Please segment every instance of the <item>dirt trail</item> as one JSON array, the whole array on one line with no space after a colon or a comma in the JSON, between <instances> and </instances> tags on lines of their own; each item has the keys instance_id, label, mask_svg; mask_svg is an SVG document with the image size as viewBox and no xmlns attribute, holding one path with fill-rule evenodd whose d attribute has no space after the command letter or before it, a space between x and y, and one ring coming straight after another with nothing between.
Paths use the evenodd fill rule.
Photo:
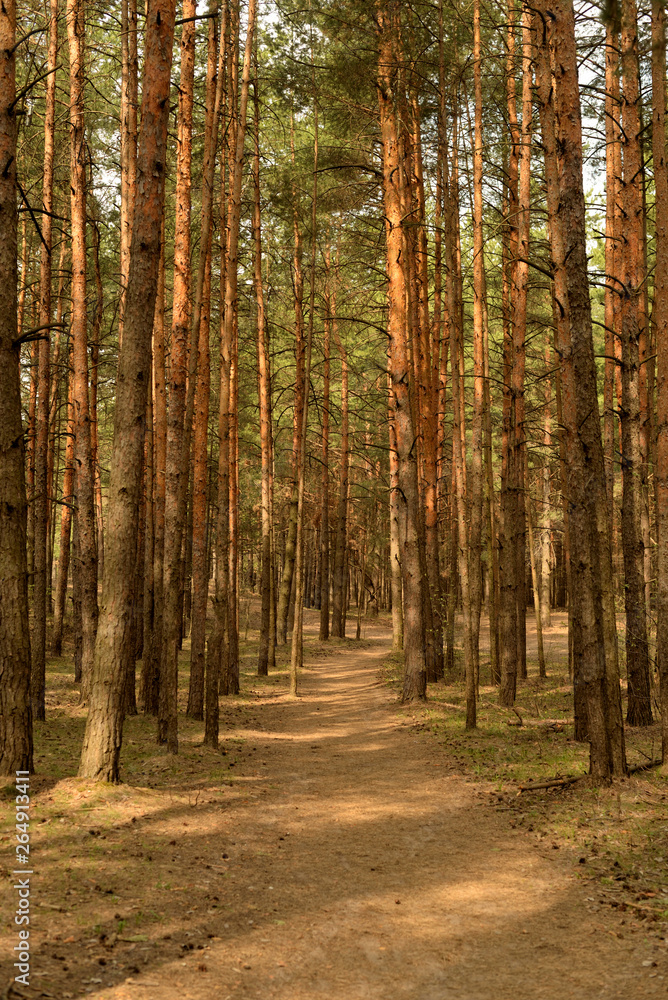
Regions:
<instances>
[{"instance_id":1,"label":"dirt trail","mask_svg":"<svg viewBox=\"0 0 668 1000\"><path fill-rule=\"evenodd\" d=\"M142 815L117 844L136 883L119 907L159 908L165 919L136 941L128 929L109 950L82 936L63 940L53 958L66 955L76 982L68 993L59 978L43 979L52 996L88 995L100 1000L407 1000L574 1000L666 997L664 953L640 936L628 936L623 917L585 897L593 890L577 881L572 859L510 828L505 817L483 804L474 784L451 772L434 739L413 729L409 711L397 711L391 691L377 682L377 672L387 648L387 633L378 630L374 647L338 651L303 671L300 700L268 694L255 703L235 768L235 794L188 807ZM179 880L170 888L143 875L127 840L151 849L151 875ZM107 860L110 876L123 861L116 856Z\"/></svg>"},{"instance_id":2,"label":"dirt trail","mask_svg":"<svg viewBox=\"0 0 668 1000\"><path fill-rule=\"evenodd\" d=\"M198 953L193 951L181 962L157 963L133 983L100 992L99 997L257 998L283 1000L488 1000L492 998L642 998L666 995L661 967L642 965L653 959L649 944L621 939L620 917L594 908L573 876L572 863L559 856L546 856L475 798L472 786L434 763L434 742L403 725L391 705L391 693L377 683L376 674L382 655L377 647L327 658L303 673L300 700L275 702L260 709L264 729L251 735L264 763L248 776L268 786L261 802L238 807L225 818L229 872L217 893L228 914L210 919L209 930L215 934L203 956L207 971L197 971Z\"/></svg>"}]
</instances>

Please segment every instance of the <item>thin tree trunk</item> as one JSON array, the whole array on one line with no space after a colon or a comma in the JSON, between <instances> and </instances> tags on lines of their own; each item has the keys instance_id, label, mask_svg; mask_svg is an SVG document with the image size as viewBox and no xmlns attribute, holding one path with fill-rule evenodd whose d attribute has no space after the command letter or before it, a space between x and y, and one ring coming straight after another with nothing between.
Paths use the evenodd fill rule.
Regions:
<instances>
[{"instance_id":1,"label":"thin tree trunk","mask_svg":"<svg viewBox=\"0 0 668 1000\"><path fill-rule=\"evenodd\" d=\"M98 393L100 344L104 309L104 293L100 262L100 241L99 224L94 218L91 226L93 234L93 252L96 292L95 316L90 350L91 362L90 397L91 421L91 457L93 480L97 550L97 565L98 581L102 581L104 565L104 542L101 473L99 454Z\"/></svg>"},{"instance_id":2,"label":"thin tree trunk","mask_svg":"<svg viewBox=\"0 0 668 1000\"><path fill-rule=\"evenodd\" d=\"M346 586L347 580L345 569L348 535L347 518L350 460L349 425L349 375L347 354L338 332L338 324L336 312L336 292L331 290L332 330L341 361L341 454L338 498L332 580L332 609L331 636L337 638L345 638L346 620Z\"/></svg>"},{"instance_id":3,"label":"thin tree trunk","mask_svg":"<svg viewBox=\"0 0 668 1000\"><path fill-rule=\"evenodd\" d=\"M507 221L502 234L502 243L503 372L502 482L501 488L500 575L501 650L501 680L499 699L502 706L511 707L515 701L517 679L519 638L518 633L518 579L519 561L516 548L518 484L517 453L516 378L514 323L515 317L513 308L516 292L516 283L512 280L519 247L518 217L519 213L518 177L521 137L517 119L515 71L515 1L508 0L508 16L506 80L510 146L504 191L504 217Z\"/></svg>"},{"instance_id":4,"label":"thin tree trunk","mask_svg":"<svg viewBox=\"0 0 668 1000\"><path fill-rule=\"evenodd\" d=\"M155 590L155 445L152 384L150 384L147 401L144 468L145 535L143 573L143 635L142 670L140 686L140 702L142 710L147 713L147 698L151 685L151 666L154 662L154 647L159 640L154 629Z\"/></svg>"},{"instance_id":5,"label":"thin tree trunk","mask_svg":"<svg viewBox=\"0 0 668 1000\"><path fill-rule=\"evenodd\" d=\"M184 436L188 432L185 418L188 366L188 348L191 313L190 289L191 283L191 172L196 0L183 0L183 24L180 43L181 61L179 94L174 257L174 285L170 361L170 385L167 430L164 559L164 602L157 741L166 745L169 753L178 753L178 649L181 629L180 610L180 587L182 544L185 527L179 501L183 490L182 477L188 478L189 460L184 464Z\"/></svg>"},{"instance_id":6,"label":"thin tree trunk","mask_svg":"<svg viewBox=\"0 0 668 1000\"><path fill-rule=\"evenodd\" d=\"M261 456L261 578L260 585L261 607L261 619L258 661L258 675L267 676L269 669L270 647L272 643L271 626L271 578L272 574L271 537L273 499L271 432L271 385L269 335L262 272L262 233L260 167L260 113L259 78L256 41L254 63L254 212L253 218L254 236L254 280L257 309L257 338L258 384Z\"/></svg>"},{"instance_id":7,"label":"thin tree trunk","mask_svg":"<svg viewBox=\"0 0 668 1000\"><path fill-rule=\"evenodd\" d=\"M295 379L293 421L292 475L293 481L288 520L284 566L279 595L277 615L278 619L279 642L286 643L294 581L298 512L298 492L297 467L301 444L302 415L306 388L304 380L305 346L303 304L302 239L300 229L296 182L293 174L292 197L294 243L293 264L293 287L295 318ZM291 110L291 150L293 169L296 173L294 139L294 117Z\"/></svg>"},{"instance_id":8,"label":"thin tree trunk","mask_svg":"<svg viewBox=\"0 0 668 1000\"><path fill-rule=\"evenodd\" d=\"M551 432L551 338L548 330L545 345L545 365L546 375L544 385L543 442L543 456L541 474L542 496L542 507L540 519L540 562L539 573L541 625L543 630L550 627L551 622L550 605L550 584L551 512L550 500L551 492L550 467L550 455L552 443Z\"/></svg>"},{"instance_id":9,"label":"thin tree trunk","mask_svg":"<svg viewBox=\"0 0 668 1000\"><path fill-rule=\"evenodd\" d=\"M514 269L513 352L512 392L514 407L514 442L515 454L513 465L515 475L514 486L516 493L515 508L514 548L517 561L516 586L517 618L517 657L519 678L527 677L526 654L526 522L524 492L524 455L526 447L525 412L525 373L529 264L531 184L532 96L532 34L533 12L525 5L522 16L522 118L519 169L517 234L517 259Z\"/></svg>"},{"instance_id":10,"label":"thin tree trunk","mask_svg":"<svg viewBox=\"0 0 668 1000\"><path fill-rule=\"evenodd\" d=\"M652 0L652 76L654 181L656 196L655 219L655 243L656 259L654 279L653 320L655 327L657 358L657 435L655 477L658 541L657 604L657 660L659 669L662 734L662 757L665 769L668 759L668 168L666 162L666 7L661 0Z\"/></svg>"},{"instance_id":11,"label":"thin tree trunk","mask_svg":"<svg viewBox=\"0 0 668 1000\"><path fill-rule=\"evenodd\" d=\"M290 667L290 693L292 697L297 696L299 673L303 666L303 616L305 585L304 576L304 544L305 528L304 501L306 466L306 453L312 348L315 313L315 292L317 248L318 168L318 109L315 84L315 70L313 64L313 45L311 37L311 58L313 81L313 110L314 132L313 149L314 163L312 201L309 318L306 342L302 423L297 473L298 495L297 530L295 561L295 618L292 636Z\"/></svg>"},{"instance_id":12,"label":"thin tree trunk","mask_svg":"<svg viewBox=\"0 0 668 1000\"><path fill-rule=\"evenodd\" d=\"M73 402L74 406L76 517L78 540L73 571L77 576L81 594L82 658L81 700L86 703L93 666L98 612L97 591L96 527L91 447L86 300L86 273L87 267L86 244L86 149L84 123L84 0L67 0L67 23L70 58L70 124L71 128L70 167L72 247L72 304L71 327L73 362Z\"/></svg>"},{"instance_id":13,"label":"thin tree trunk","mask_svg":"<svg viewBox=\"0 0 668 1000\"><path fill-rule=\"evenodd\" d=\"M606 35L605 72L606 78L606 212L605 272L607 276L605 290L605 315L604 420L604 444L606 468L607 500L612 513L614 496L614 466L615 418L614 398L615 384L615 318L620 310L615 308L619 297L619 288L614 279L619 272L621 262L618 247L619 235L619 187L621 179L617 172L620 153L619 110L619 37L617 27L612 21L607 24Z\"/></svg>"},{"instance_id":14,"label":"thin tree trunk","mask_svg":"<svg viewBox=\"0 0 668 1000\"><path fill-rule=\"evenodd\" d=\"M43 328L42 338L39 343L37 384L38 394L35 447L34 542L34 577L32 649L32 673L33 711L36 719L45 719L44 693L45 689L47 594L47 542L49 505L48 484L50 353L51 298L52 270L51 264L55 128L56 65L58 52L58 0L51 0L50 9L49 40L45 103L42 201L44 210L41 221L42 239L40 270L40 295L39 326Z\"/></svg>"},{"instance_id":15,"label":"thin tree trunk","mask_svg":"<svg viewBox=\"0 0 668 1000\"><path fill-rule=\"evenodd\" d=\"M396 652L402 651L404 646L403 627L404 617L403 608L401 556L401 540L403 536L403 509L399 492L398 455L396 433L394 426L394 414L388 392L389 407L388 418L390 486L389 512L390 548L390 576L393 636L392 650ZM388 378L388 390L391 386Z\"/></svg>"},{"instance_id":16,"label":"thin tree trunk","mask_svg":"<svg viewBox=\"0 0 668 1000\"><path fill-rule=\"evenodd\" d=\"M165 354L165 271L164 248L164 219L161 231L156 299L154 309L152 338L153 448L155 472L154 493L154 515L153 576L154 598L153 625L154 635L150 659L145 659L142 683L143 699L143 711L157 717L159 705L159 689L164 613L164 550L165 516L166 452L167 416L166 405Z\"/></svg>"},{"instance_id":17,"label":"thin tree trunk","mask_svg":"<svg viewBox=\"0 0 668 1000\"><path fill-rule=\"evenodd\" d=\"M209 347L211 288L211 214L208 210L203 215L203 225L207 225L208 233L204 235L202 253L206 244L198 351L196 402L195 408L193 456L192 547L192 573L193 583L190 684L188 703L188 714L200 720L204 718L204 704L206 617L208 602L207 511L208 472L207 463L207 439L209 416L210 378L210 351ZM218 42L215 19L211 18L209 24L206 95L205 148L206 152L205 183L213 187L220 98L217 70ZM206 203L207 194L205 189L202 200Z\"/></svg>"},{"instance_id":18,"label":"thin tree trunk","mask_svg":"<svg viewBox=\"0 0 668 1000\"><path fill-rule=\"evenodd\" d=\"M525 488L526 502L525 506L528 542L530 559L537 643L537 650L539 669L539 677L546 678L546 670L543 641L542 620L542 600L540 582L536 553L534 545L533 518L532 511L530 485L528 461L528 455L525 450Z\"/></svg>"},{"instance_id":19,"label":"thin tree trunk","mask_svg":"<svg viewBox=\"0 0 668 1000\"><path fill-rule=\"evenodd\" d=\"M119 347L122 342L130 260L130 253L137 175L137 115L138 93L137 0L121 0L121 95L120 118L121 170L120 251L121 293L119 307Z\"/></svg>"},{"instance_id":20,"label":"thin tree trunk","mask_svg":"<svg viewBox=\"0 0 668 1000\"><path fill-rule=\"evenodd\" d=\"M649 669L649 655L644 585L644 550L641 526L642 488L640 358L641 323L642 319L641 298L645 275L642 257L643 238L642 161L640 143L637 18L635 0L622 0L621 59L623 86L621 122L622 128L623 168L621 194L624 300L622 310L622 391L621 424L622 480L622 543L624 563L626 631L626 655L628 686L627 722L632 725L650 725L652 721Z\"/></svg>"},{"instance_id":21,"label":"thin tree trunk","mask_svg":"<svg viewBox=\"0 0 668 1000\"><path fill-rule=\"evenodd\" d=\"M256 9L256 0L249 0L247 28L238 114L230 166L224 293L224 307L222 311L220 351L221 355L219 430L220 442L218 491L217 564L216 598L215 603L216 619L208 656L215 656L224 694L238 693L238 663L233 662L235 637L229 635L230 626L236 626L235 581L231 579L234 568L230 559L231 493L236 493L231 452L234 447L234 390L232 369L237 310L238 255L244 146ZM209 723L207 706L207 733L205 741L217 746L218 734L217 717ZM233 115L237 113L233 103Z\"/></svg>"},{"instance_id":22,"label":"thin tree trunk","mask_svg":"<svg viewBox=\"0 0 668 1000\"><path fill-rule=\"evenodd\" d=\"M472 634L465 639L466 649L470 648L473 656L476 691L479 683L479 636L482 599L482 528L484 484L483 473L484 350L484 306L485 284L483 231L483 142L482 119L483 110L482 93L480 0L474 0L473 17L473 65L475 100L475 127L473 157L473 342L474 377L473 412L471 443L470 509L468 543L468 583L470 590L471 607L465 616ZM475 720L475 704L472 711ZM469 711L467 701L467 720Z\"/></svg>"}]
</instances>

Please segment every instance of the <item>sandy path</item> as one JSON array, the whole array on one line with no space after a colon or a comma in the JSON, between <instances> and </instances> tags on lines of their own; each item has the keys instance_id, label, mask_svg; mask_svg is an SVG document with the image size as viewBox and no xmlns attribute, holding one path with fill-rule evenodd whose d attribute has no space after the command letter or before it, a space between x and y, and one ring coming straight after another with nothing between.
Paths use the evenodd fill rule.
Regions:
<instances>
[{"instance_id":1,"label":"sandy path","mask_svg":"<svg viewBox=\"0 0 668 1000\"><path fill-rule=\"evenodd\" d=\"M56 946L70 964L70 993L61 978L43 978L47 996L89 995L96 1000L400 1000L605 1000L666 997L668 983L665 950L632 929L632 914L621 915L586 898L593 888L576 880L573 859L510 828L506 818L483 803L474 785L452 772L434 740L410 727L410 713L397 713L390 691L377 683L377 671L387 648L387 634L379 630L374 648L339 651L304 670L300 700L270 694L254 704L234 765L234 791L191 808L178 806L128 824L142 860L137 860L126 833L120 844L131 886L120 905L163 914L146 938L120 937L111 949L76 934ZM109 879L121 859L109 855Z\"/></svg>"}]
</instances>

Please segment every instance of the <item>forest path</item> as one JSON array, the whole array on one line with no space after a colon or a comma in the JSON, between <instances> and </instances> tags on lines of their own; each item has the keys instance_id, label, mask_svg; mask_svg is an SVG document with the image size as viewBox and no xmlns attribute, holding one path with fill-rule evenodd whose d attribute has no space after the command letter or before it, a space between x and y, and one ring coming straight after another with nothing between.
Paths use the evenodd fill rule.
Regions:
<instances>
[{"instance_id":1,"label":"forest path","mask_svg":"<svg viewBox=\"0 0 668 1000\"><path fill-rule=\"evenodd\" d=\"M262 764L241 770L257 796L223 815L228 873L216 891L224 912L209 910L209 948L177 962L155 963L142 977L99 996L168 997L268 1000L484 1000L550 998L642 998L666 995L666 983L649 968L649 944L621 939L620 917L585 900L586 887L575 880L572 861L539 847L475 797L475 785L447 771L447 760L438 760L434 741L412 729L409 714L398 716L391 691L377 682L377 671L387 650L386 632L383 644L355 651L343 649L303 671L299 700L267 699L254 712L262 727L246 732ZM220 820L213 819L198 830L209 840ZM205 959L206 970L195 971L198 957Z\"/></svg>"}]
</instances>

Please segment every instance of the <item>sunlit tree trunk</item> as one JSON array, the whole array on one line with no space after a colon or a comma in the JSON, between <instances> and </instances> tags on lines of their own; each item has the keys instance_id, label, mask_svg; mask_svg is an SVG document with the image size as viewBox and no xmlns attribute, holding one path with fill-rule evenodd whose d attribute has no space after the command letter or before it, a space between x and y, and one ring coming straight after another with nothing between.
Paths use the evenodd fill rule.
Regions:
<instances>
[{"instance_id":1,"label":"sunlit tree trunk","mask_svg":"<svg viewBox=\"0 0 668 1000\"><path fill-rule=\"evenodd\" d=\"M396 71L399 41L398 35L400 8L395 3L377 8L379 62L377 80L381 129L383 188L386 230L388 293L388 371L391 382L390 403L393 409L397 448L399 497L404 509L401 560L404 601L404 673L402 701L426 697L426 672L421 563L419 548L418 519L420 517L414 432L409 385L410 364L406 336L406 276L401 262L404 248L403 219L403 172L400 155L395 102Z\"/></svg>"}]
</instances>

